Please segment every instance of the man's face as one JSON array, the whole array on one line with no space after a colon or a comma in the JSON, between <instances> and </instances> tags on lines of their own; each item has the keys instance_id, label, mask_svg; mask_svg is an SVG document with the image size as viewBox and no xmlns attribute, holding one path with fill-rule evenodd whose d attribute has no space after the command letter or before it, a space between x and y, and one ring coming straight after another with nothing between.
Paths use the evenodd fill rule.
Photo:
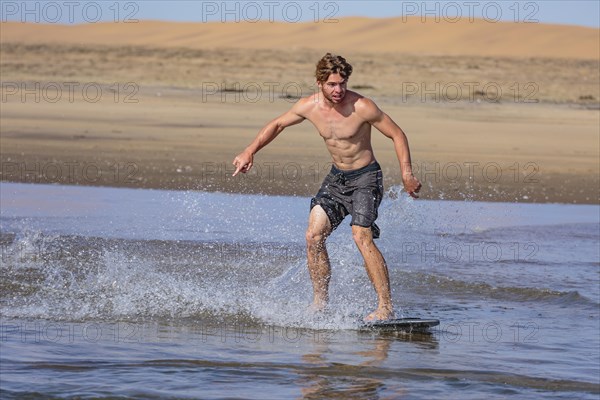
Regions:
<instances>
[{"instance_id":1,"label":"man's face","mask_svg":"<svg viewBox=\"0 0 600 400\"><path fill-rule=\"evenodd\" d=\"M325 82L319 82L318 84L321 89L324 96L327 100L334 104L341 103L346 93L347 80L337 73L333 74L330 74L328 78Z\"/></svg>"}]
</instances>

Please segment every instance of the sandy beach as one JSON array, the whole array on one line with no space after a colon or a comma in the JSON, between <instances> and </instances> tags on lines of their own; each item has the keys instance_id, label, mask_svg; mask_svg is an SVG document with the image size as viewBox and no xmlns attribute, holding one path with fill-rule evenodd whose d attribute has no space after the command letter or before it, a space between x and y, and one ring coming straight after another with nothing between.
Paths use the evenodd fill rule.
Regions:
<instances>
[{"instance_id":1,"label":"sandy beach","mask_svg":"<svg viewBox=\"0 0 600 400\"><path fill-rule=\"evenodd\" d=\"M254 47L245 42L232 48L239 25L217 24L211 27L218 30L231 29L230 41L203 47L196 41L174 41L170 27L177 28L181 37L202 25L151 22L129 25L71 27L7 23L1 24L2 105L0 127L1 180L9 181L278 194L311 195L316 191L331 163L321 139L309 122L289 129L256 157L256 169L241 179L231 179L233 157L251 141L262 125L290 107L297 98L314 92L314 65L326 49L324 45L287 48L277 40ZM414 48L350 47L338 44L355 70L348 87L374 99L408 134L416 172L424 184L421 198L532 202L598 203L599 178L600 79L598 75L597 30L589 28L561 27L579 38L577 48L556 42L553 58L539 50L530 57L523 56L527 48L544 48L536 38L522 42L514 56L502 43L487 52L485 43L466 42L463 53L453 47L444 52L442 43L419 54ZM383 166L387 187L400 183L399 167L389 140L374 131L374 153ZM125 35L131 29L167 32L163 36ZM363 19L340 24L338 28L361 27ZM553 31L557 26L538 24L534 29ZM124 36L117 44L109 38L119 34ZM76 36L68 28L77 28Z\"/></svg>"}]
</instances>

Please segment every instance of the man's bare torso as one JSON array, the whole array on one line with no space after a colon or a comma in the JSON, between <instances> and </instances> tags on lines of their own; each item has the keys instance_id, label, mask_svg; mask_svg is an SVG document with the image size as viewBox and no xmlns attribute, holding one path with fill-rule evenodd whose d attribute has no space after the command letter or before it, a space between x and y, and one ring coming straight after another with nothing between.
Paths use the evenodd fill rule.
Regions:
<instances>
[{"instance_id":1,"label":"man's bare torso","mask_svg":"<svg viewBox=\"0 0 600 400\"><path fill-rule=\"evenodd\" d=\"M356 109L357 104L363 98L358 94L348 90L342 102L332 107L325 104L317 93L304 99L301 108L301 115L313 123L324 141L335 165L341 170L352 170L361 168L375 161L371 144L371 125L360 116Z\"/></svg>"}]
</instances>

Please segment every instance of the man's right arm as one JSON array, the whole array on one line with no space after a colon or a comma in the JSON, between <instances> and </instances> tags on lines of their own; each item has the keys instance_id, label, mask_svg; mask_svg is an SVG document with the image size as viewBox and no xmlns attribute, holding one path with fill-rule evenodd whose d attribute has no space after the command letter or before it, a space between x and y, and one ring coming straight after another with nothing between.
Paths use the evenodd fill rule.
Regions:
<instances>
[{"instance_id":1,"label":"man's right arm","mask_svg":"<svg viewBox=\"0 0 600 400\"><path fill-rule=\"evenodd\" d=\"M305 117L301 115L304 104L306 99L300 99L290 110L269 122L261 129L256 137L250 145L241 153L234 158L233 163L236 169L232 176L236 176L239 172L246 173L252 168L253 162L253 157L257 152L268 144L287 127L297 124L303 121Z\"/></svg>"}]
</instances>

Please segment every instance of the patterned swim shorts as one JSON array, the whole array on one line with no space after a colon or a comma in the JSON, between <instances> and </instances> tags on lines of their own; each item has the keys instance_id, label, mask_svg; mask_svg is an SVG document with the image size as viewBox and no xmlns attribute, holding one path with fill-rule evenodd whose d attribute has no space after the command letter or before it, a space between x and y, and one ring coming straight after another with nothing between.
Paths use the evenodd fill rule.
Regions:
<instances>
[{"instance_id":1,"label":"patterned swim shorts","mask_svg":"<svg viewBox=\"0 0 600 400\"><path fill-rule=\"evenodd\" d=\"M381 229L375 224L378 214L378 210L383 194L383 178L380 165L376 161L360 169L348 171L340 170L334 164L330 172L325 178L316 196L311 199L311 211L314 206L319 205L323 208L329 219L333 230L335 230L349 213L352 217L351 225L366 227L371 227L373 234L373 238L379 238Z\"/></svg>"}]
</instances>

